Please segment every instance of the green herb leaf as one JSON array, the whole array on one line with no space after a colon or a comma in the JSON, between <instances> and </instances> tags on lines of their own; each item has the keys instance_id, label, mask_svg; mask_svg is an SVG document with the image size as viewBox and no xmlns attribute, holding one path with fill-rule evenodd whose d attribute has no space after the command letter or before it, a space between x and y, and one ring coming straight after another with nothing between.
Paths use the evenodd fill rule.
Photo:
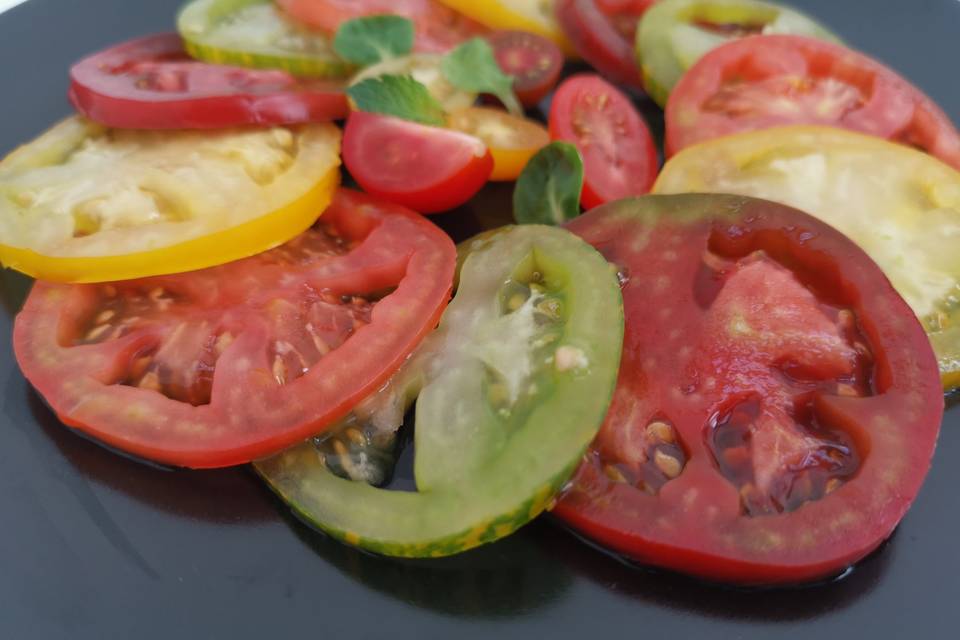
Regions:
<instances>
[{"instance_id":1,"label":"green herb leaf","mask_svg":"<svg viewBox=\"0 0 960 640\"><path fill-rule=\"evenodd\" d=\"M335 35L333 46L338 56L349 62L363 66L375 64L383 60L408 54L412 51L414 43L414 26L412 21L407 18L391 15L376 15L348 20L341 24Z\"/></svg>"},{"instance_id":2,"label":"green herb leaf","mask_svg":"<svg viewBox=\"0 0 960 640\"><path fill-rule=\"evenodd\" d=\"M438 101L431 95L426 87L408 75L384 75L374 78L370 78L347 88L347 93L359 110L393 116L427 125L441 126L445 124L444 112Z\"/></svg>"},{"instance_id":3,"label":"green herb leaf","mask_svg":"<svg viewBox=\"0 0 960 640\"><path fill-rule=\"evenodd\" d=\"M519 224L536 224L559 225L580 215L580 200L584 179L584 166L579 151L574 145L563 142L552 142L532 157L517 180L513 198L514 216Z\"/></svg>"},{"instance_id":4,"label":"green herb leaf","mask_svg":"<svg viewBox=\"0 0 960 640\"><path fill-rule=\"evenodd\" d=\"M473 38L463 43L443 57L441 64L442 71L447 80L459 89L472 92L493 94L503 103L507 110L515 115L520 115L524 112L513 90L513 78L503 72L496 61L491 45L481 38Z\"/></svg>"}]
</instances>

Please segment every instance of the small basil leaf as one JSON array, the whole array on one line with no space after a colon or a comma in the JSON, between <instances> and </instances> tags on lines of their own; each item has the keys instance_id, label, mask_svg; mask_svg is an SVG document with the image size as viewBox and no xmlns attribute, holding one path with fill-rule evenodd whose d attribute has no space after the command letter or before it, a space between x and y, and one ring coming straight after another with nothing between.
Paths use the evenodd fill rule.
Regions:
<instances>
[{"instance_id":1,"label":"small basil leaf","mask_svg":"<svg viewBox=\"0 0 960 640\"><path fill-rule=\"evenodd\" d=\"M347 93L359 110L393 116L427 125L441 126L445 124L444 112L441 106L424 85L415 80L411 76L384 75L374 78L370 78L347 88Z\"/></svg>"},{"instance_id":2,"label":"small basil leaf","mask_svg":"<svg viewBox=\"0 0 960 640\"><path fill-rule=\"evenodd\" d=\"M336 33L333 44L334 49L338 56L349 62L362 66L368 66L386 59L402 56L411 52L414 44L414 27L412 21L404 17L391 15L375 15L350 20L342 23Z\"/></svg>"},{"instance_id":3,"label":"small basil leaf","mask_svg":"<svg viewBox=\"0 0 960 640\"><path fill-rule=\"evenodd\" d=\"M463 43L443 57L441 64L441 70L448 81L459 89L472 92L493 94L503 103L507 110L515 115L520 115L524 112L513 90L513 78L503 72L496 61L491 45L481 38L473 38Z\"/></svg>"},{"instance_id":4,"label":"small basil leaf","mask_svg":"<svg viewBox=\"0 0 960 640\"><path fill-rule=\"evenodd\" d=\"M514 216L519 224L535 224L560 225L580 215L580 200L584 179L584 166L579 151L574 145L563 142L552 142L532 157L517 180L513 198Z\"/></svg>"}]
</instances>

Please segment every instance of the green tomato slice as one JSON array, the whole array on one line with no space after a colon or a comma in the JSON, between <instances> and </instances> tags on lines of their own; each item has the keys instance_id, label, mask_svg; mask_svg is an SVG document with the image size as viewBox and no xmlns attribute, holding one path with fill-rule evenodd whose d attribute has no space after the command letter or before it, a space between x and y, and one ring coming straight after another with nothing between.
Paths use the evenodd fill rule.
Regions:
<instances>
[{"instance_id":1,"label":"green tomato slice","mask_svg":"<svg viewBox=\"0 0 960 640\"><path fill-rule=\"evenodd\" d=\"M409 55L388 59L365 68L352 78L350 85L356 84L364 80L385 75L408 75L425 86L430 93L448 113L461 110L474 105L478 94L457 88L446 79L441 68L442 55L430 53L415 53Z\"/></svg>"},{"instance_id":2,"label":"green tomato slice","mask_svg":"<svg viewBox=\"0 0 960 640\"><path fill-rule=\"evenodd\" d=\"M467 245L457 293L435 331L388 386L356 410L352 421L364 424L364 437L371 439L399 428L407 401L417 395L414 470L417 492L389 491L339 477L329 470L323 442L312 441L255 465L272 488L304 519L336 538L385 555L408 557L435 557L451 555L510 534L543 511L574 470L605 417L617 378L623 335L622 300L615 271L593 248L564 229L530 225L482 236Z\"/></svg>"},{"instance_id":3,"label":"green tomato slice","mask_svg":"<svg viewBox=\"0 0 960 640\"><path fill-rule=\"evenodd\" d=\"M733 39L755 34L786 34L808 36L840 43L836 36L810 18L793 9L757 0L660 0L644 14L637 32L636 50L646 90L661 106L665 105L669 94L684 72L709 51Z\"/></svg>"},{"instance_id":4,"label":"green tomato slice","mask_svg":"<svg viewBox=\"0 0 960 640\"><path fill-rule=\"evenodd\" d=\"M178 29L185 42L186 50L194 57L207 62L257 68L271 68L282 69L298 76L323 77L346 77L354 68L335 54L330 39L325 35L300 26L284 16L271 0L195 0L184 7L178 18Z\"/></svg>"}]
</instances>

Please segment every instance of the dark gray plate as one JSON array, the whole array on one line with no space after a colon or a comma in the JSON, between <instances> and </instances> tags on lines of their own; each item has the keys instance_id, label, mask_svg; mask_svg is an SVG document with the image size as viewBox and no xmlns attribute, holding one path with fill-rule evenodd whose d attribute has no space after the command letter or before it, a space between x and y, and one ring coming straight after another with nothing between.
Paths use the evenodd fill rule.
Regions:
<instances>
[{"instance_id":1,"label":"dark gray plate","mask_svg":"<svg viewBox=\"0 0 960 640\"><path fill-rule=\"evenodd\" d=\"M552 523L540 520L505 541L444 561L400 562L369 556L332 541L298 524L246 468L205 473L159 470L115 455L63 428L16 370L9 339L11 323L30 283L7 271L0 278L0 639L41 638L283 637L352 638L583 637L630 638L705 637L709 638L956 637L960 621L960 554L956 541L960 528L957 492L960 487L960 409L948 412L932 470L920 496L893 538L842 580L821 586L766 592L730 590L671 575L628 567L582 544ZM0 153L30 139L70 111L65 96L67 66L80 56L129 37L172 28L178 0L33 0L0 17ZM855 46L887 62L935 98L955 120L960 120L960 84L956 81L960 50L960 3L955 0L795 0ZM509 190L488 190L469 208L444 222L459 237L505 216Z\"/></svg>"}]
</instances>

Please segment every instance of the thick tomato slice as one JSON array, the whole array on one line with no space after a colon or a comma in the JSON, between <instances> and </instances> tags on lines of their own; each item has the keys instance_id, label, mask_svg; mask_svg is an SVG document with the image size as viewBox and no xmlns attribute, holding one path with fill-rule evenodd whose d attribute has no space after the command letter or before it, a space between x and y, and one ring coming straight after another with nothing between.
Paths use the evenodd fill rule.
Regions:
<instances>
[{"instance_id":1,"label":"thick tomato slice","mask_svg":"<svg viewBox=\"0 0 960 640\"><path fill-rule=\"evenodd\" d=\"M575 56L576 52L558 24L555 14L555 0L455 0L437 0L440 2L490 28L506 30L525 31L550 39L560 47L567 56Z\"/></svg>"},{"instance_id":2,"label":"thick tomato slice","mask_svg":"<svg viewBox=\"0 0 960 640\"><path fill-rule=\"evenodd\" d=\"M282 70L255 70L196 62L188 56L178 34L159 34L133 40L89 56L72 67L70 98L79 112L98 123L118 128L170 129L218 128L245 125L269 125L317 122L345 118L350 110L341 84L316 80L300 80Z\"/></svg>"},{"instance_id":3,"label":"thick tomato slice","mask_svg":"<svg viewBox=\"0 0 960 640\"><path fill-rule=\"evenodd\" d=\"M642 90L642 81L635 53L636 33L640 18L656 0L557 0L557 19L580 56L611 82L625 85Z\"/></svg>"},{"instance_id":4,"label":"thick tomato slice","mask_svg":"<svg viewBox=\"0 0 960 640\"><path fill-rule=\"evenodd\" d=\"M455 247L446 235L419 215L354 192L340 191L321 223L279 248L238 262L186 274L99 285L36 284L14 325L14 347L22 372L65 423L124 451L160 462L191 467L217 467L242 463L273 453L312 436L347 413L361 399L381 386L434 326L448 301L455 265Z\"/></svg>"},{"instance_id":5,"label":"thick tomato slice","mask_svg":"<svg viewBox=\"0 0 960 640\"><path fill-rule=\"evenodd\" d=\"M535 106L555 87L561 73L564 62L563 54L554 42L544 37L526 31L498 30L486 37L493 49L496 60L504 73L513 76L513 88L518 98L525 107L531 108Z\"/></svg>"},{"instance_id":6,"label":"thick tomato slice","mask_svg":"<svg viewBox=\"0 0 960 640\"><path fill-rule=\"evenodd\" d=\"M494 167L489 179L495 181L513 181L518 177L532 156L540 149L550 143L550 137L547 129L537 122L526 118L517 117L499 109L482 107L473 107L454 112L448 116L447 127L477 137L488 147L493 158Z\"/></svg>"},{"instance_id":7,"label":"thick tomato slice","mask_svg":"<svg viewBox=\"0 0 960 640\"><path fill-rule=\"evenodd\" d=\"M730 42L708 53L684 75L672 92L666 108L666 151L668 155L701 141L738 132L791 124L818 124L842 127L912 145L939 157L956 168L960 168L960 134L947 117L930 98L890 69L864 55L832 43L798 36L752 36Z\"/></svg>"},{"instance_id":8,"label":"thick tomato slice","mask_svg":"<svg viewBox=\"0 0 960 640\"><path fill-rule=\"evenodd\" d=\"M582 197L583 206L588 209L603 203L648 192L655 181L658 169L657 151L647 125L628 97L603 79L593 74L581 74L569 78L562 83L554 95L549 116L549 128L552 139L572 142L579 149L584 161L585 179Z\"/></svg>"},{"instance_id":9,"label":"thick tomato slice","mask_svg":"<svg viewBox=\"0 0 960 640\"><path fill-rule=\"evenodd\" d=\"M604 426L555 514L596 541L640 561L720 581L744 583L786 583L815 579L835 573L864 557L889 536L917 494L933 455L943 409L936 363L920 324L877 266L845 236L806 214L779 204L739 196L678 195L626 200L598 208L568 225L621 269L627 331L618 387Z\"/></svg>"},{"instance_id":10,"label":"thick tomato slice","mask_svg":"<svg viewBox=\"0 0 960 640\"><path fill-rule=\"evenodd\" d=\"M414 49L420 52L444 52L455 47L465 40L483 34L486 30L483 26L434 0L277 0L277 4L290 16L303 23L332 34L336 32L342 22L364 16L382 14L391 14L406 17L413 21L416 35Z\"/></svg>"},{"instance_id":11,"label":"thick tomato slice","mask_svg":"<svg viewBox=\"0 0 960 640\"><path fill-rule=\"evenodd\" d=\"M344 162L351 175L364 190L423 213L435 213L449 210L466 202L489 180L495 161L486 146L480 139L460 132L420 124L398 118L360 111L356 111L349 117L344 135L343 154Z\"/></svg>"}]
</instances>

